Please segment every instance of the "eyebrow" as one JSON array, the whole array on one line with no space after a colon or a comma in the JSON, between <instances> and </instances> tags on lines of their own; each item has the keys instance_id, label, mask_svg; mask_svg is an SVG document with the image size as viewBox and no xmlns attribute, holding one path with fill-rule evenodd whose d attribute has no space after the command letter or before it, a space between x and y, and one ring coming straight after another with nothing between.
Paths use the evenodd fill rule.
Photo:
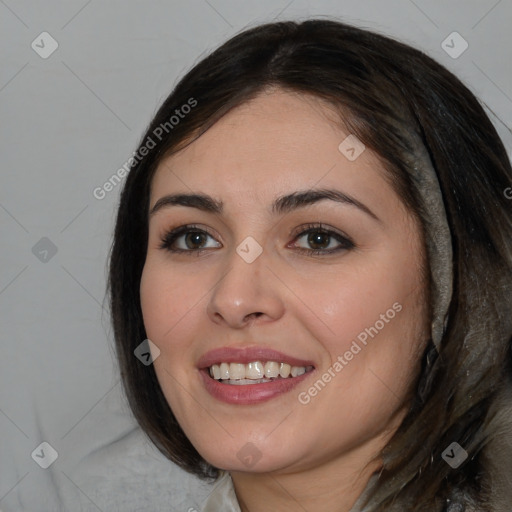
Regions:
<instances>
[{"instance_id":1,"label":"eyebrow","mask_svg":"<svg viewBox=\"0 0 512 512\"><path fill-rule=\"evenodd\" d=\"M275 214L285 214L297 209L311 205L324 200L329 200L353 206L359 209L374 219L380 222L379 218L365 205L351 196L338 190L332 189L311 189L313 190L299 191L279 197L272 204L271 211ZM192 194L179 193L164 196L157 200L155 204L150 210L149 215L151 217L164 208L178 205L196 208L209 213L221 214L223 210L223 202L215 199L209 195L192 193Z\"/></svg>"}]
</instances>

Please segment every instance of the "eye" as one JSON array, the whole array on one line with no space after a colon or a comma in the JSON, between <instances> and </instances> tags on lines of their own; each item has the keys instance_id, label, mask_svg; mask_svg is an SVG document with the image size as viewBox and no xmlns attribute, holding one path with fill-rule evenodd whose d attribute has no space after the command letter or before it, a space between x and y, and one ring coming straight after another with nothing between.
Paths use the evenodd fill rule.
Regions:
<instances>
[{"instance_id":1,"label":"eye","mask_svg":"<svg viewBox=\"0 0 512 512\"><path fill-rule=\"evenodd\" d=\"M294 243L290 244L299 251L311 255L328 255L339 251L352 249L356 246L349 237L331 229L327 229L321 224L307 224L309 225L299 227L300 231L294 236ZM195 254L199 255L203 250L222 247L207 230L201 228L195 225L184 225L166 232L161 240L160 249L164 249L172 253L182 253ZM297 242L301 240L309 247L300 246ZM207 246L209 238L212 241Z\"/></svg>"},{"instance_id":2,"label":"eye","mask_svg":"<svg viewBox=\"0 0 512 512\"><path fill-rule=\"evenodd\" d=\"M313 255L321 255L331 254L339 251L353 249L355 245L348 236L326 228L321 224L310 224L306 226L301 226L302 231L295 235L295 243L292 245L296 247L296 241L303 239L303 243L307 247L301 246L297 247L298 251Z\"/></svg>"},{"instance_id":3,"label":"eye","mask_svg":"<svg viewBox=\"0 0 512 512\"><path fill-rule=\"evenodd\" d=\"M208 238L214 240L212 236L205 230L193 225L185 225L169 231L165 233L161 240L160 248L175 253L198 253L203 250L222 246L215 240L214 245L206 245Z\"/></svg>"}]
</instances>

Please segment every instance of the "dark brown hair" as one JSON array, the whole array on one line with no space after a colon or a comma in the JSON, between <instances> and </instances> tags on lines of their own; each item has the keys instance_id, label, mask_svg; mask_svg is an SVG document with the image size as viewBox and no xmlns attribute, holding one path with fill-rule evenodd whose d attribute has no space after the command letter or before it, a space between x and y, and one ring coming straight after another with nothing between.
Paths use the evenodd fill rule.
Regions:
<instances>
[{"instance_id":1,"label":"dark brown hair","mask_svg":"<svg viewBox=\"0 0 512 512\"><path fill-rule=\"evenodd\" d=\"M351 132L380 157L394 185L408 209L421 220L425 209L414 187L405 155L411 149L402 132L416 131L427 150L440 182L453 241L454 265L453 295L447 326L439 353L430 344L425 353L415 396L405 420L385 450L385 464L371 499L373 510L384 511L397 504L407 511L438 511L460 489L484 509L488 486L482 474L481 454L489 440L487 426L493 417L492 400L510 382L512 361L511 352L511 281L512 225L511 206L503 192L512 184L512 172L506 151L494 127L476 98L454 75L420 51L384 36L331 20L310 20L303 22L282 22L263 25L241 32L197 64L179 82L150 123L137 152L151 140L155 146L133 164L122 190L110 259L108 287L116 347L125 391L136 420L162 453L184 469L203 478L213 478L219 473L199 455L179 426L161 390L152 365L142 365L132 352L146 337L140 305L139 286L147 250L149 193L152 177L161 160L196 139L226 113L271 86L321 98L338 108ZM466 462L455 471L441 458L442 451L455 440L470 454ZM169 119L185 104L194 106L176 122Z\"/></svg>"}]
</instances>

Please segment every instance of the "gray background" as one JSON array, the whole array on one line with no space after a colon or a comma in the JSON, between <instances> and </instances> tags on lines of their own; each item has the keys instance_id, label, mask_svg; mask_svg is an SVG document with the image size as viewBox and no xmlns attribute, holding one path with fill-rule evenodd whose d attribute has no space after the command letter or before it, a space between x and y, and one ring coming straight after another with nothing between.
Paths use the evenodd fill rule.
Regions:
<instances>
[{"instance_id":1,"label":"gray background","mask_svg":"<svg viewBox=\"0 0 512 512\"><path fill-rule=\"evenodd\" d=\"M104 303L107 260L120 185L99 201L92 190L103 185L131 156L149 120L180 76L202 56L242 28L266 21L326 15L395 36L424 50L458 75L502 120L492 117L509 150L512 143L507 127L512 127L512 2L508 0L351 0L341 1L269 0L254 2L230 0L153 1L30 1L0 0L0 136L1 166L0 209L1 264L0 283L1 344L0 369L0 508L3 512L20 511L130 510L174 511L198 508L210 489L167 462L135 426L123 397L112 349L112 335ZM47 469L42 469L30 455L45 440L58 452L58 459ZM468 42L468 50L453 59L440 44L455 30ZM45 60L31 48L33 40L47 52L50 40L38 36L46 30L58 43L58 49Z\"/></svg>"}]
</instances>

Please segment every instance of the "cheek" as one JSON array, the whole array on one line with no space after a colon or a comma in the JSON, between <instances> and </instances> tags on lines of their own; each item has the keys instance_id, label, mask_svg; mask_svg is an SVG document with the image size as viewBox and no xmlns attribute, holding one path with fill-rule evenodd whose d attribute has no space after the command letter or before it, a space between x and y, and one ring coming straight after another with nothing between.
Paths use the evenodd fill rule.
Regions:
<instances>
[{"instance_id":1,"label":"cheek","mask_svg":"<svg viewBox=\"0 0 512 512\"><path fill-rule=\"evenodd\" d=\"M352 340L377 324L377 331L388 331L402 321L405 316L403 312L398 313L396 309L404 308L415 295L414 289L418 287L418 277L415 272L399 266L383 264L370 270L363 264L360 268L350 267L350 271L339 270L339 272L316 277L315 287L311 287L311 280L304 281L300 295L308 297L308 304L312 310L320 312L322 322L318 322L319 328L328 333L330 348L339 351L348 350Z\"/></svg>"},{"instance_id":2,"label":"cheek","mask_svg":"<svg viewBox=\"0 0 512 512\"><path fill-rule=\"evenodd\" d=\"M189 395L180 393L180 386L176 384L186 382L187 376L185 363L189 357L190 345L187 341L190 335L187 331L193 320L194 313L201 305L197 302L202 295L199 290L195 290L191 282L189 287L183 285L183 276L179 277L164 266L148 258L141 277L140 290L140 296L143 319L147 337L160 349L160 355L154 360L154 369L161 388L168 402L178 419L184 416L184 411L188 410L191 406Z\"/></svg>"},{"instance_id":3,"label":"cheek","mask_svg":"<svg viewBox=\"0 0 512 512\"><path fill-rule=\"evenodd\" d=\"M165 330L165 323L171 320L178 312L169 311L167 305L172 305L169 300L166 281L157 270L150 264L146 264L141 277L140 290L140 294L141 306L146 333L151 340L156 342L160 340Z\"/></svg>"},{"instance_id":4,"label":"cheek","mask_svg":"<svg viewBox=\"0 0 512 512\"><path fill-rule=\"evenodd\" d=\"M162 351L170 342L174 343L181 338L173 335L178 328L184 328L180 320L193 313L194 308L201 307L198 303L202 294L197 284L194 284L193 279L189 282L163 266L148 260L143 270L140 286L140 296L143 319L148 337L156 342Z\"/></svg>"},{"instance_id":5,"label":"cheek","mask_svg":"<svg viewBox=\"0 0 512 512\"><path fill-rule=\"evenodd\" d=\"M204 295L207 288L203 280L185 271L177 271L169 266L167 262L158 261L157 256L149 256L141 276L140 295L142 314L147 337L160 349L160 356L154 360L154 367L157 378L169 404L178 418L183 416L183 411L193 407L188 394L182 392L178 383L188 382L190 378L190 364L195 346L191 341L195 336L195 331L205 313Z\"/></svg>"},{"instance_id":6,"label":"cheek","mask_svg":"<svg viewBox=\"0 0 512 512\"><path fill-rule=\"evenodd\" d=\"M403 411L419 365L418 347L422 336L422 324L419 320L424 313L424 308L415 293L397 288L390 290L389 284L380 290L376 290L363 299L361 286L352 290L345 281L346 289L333 296L337 308L332 307L333 316L326 322L335 334L323 335L322 342L329 359L318 378L326 377L329 381L319 392L310 388L303 390L311 396L311 421L324 430L326 438L335 439L340 436L352 442L374 435L393 421L398 420Z\"/></svg>"},{"instance_id":7,"label":"cheek","mask_svg":"<svg viewBox=\"0 0 512 512\"><path fill-rule=\"evenodd\" d=\"M422 347L428 336L428 311L424 293L426 285L410 252L404 251L405 256L390 255L370 264L364 261L357 265L350 265L350 271L340 271L327 275L317 275L313 290L309 279L302 282L303 288L296 294L309 297L309 303L321 319L311 317L308 328L322 344L325 354L329 359L336 376L329 385L333 402L341 396L353 405L348 410L358 411L361 420L371 418L379 409L383 413L392 409L404 399L417 371ZM306 310L295 313L302 318L308 318Z\"/></svg>"}]
</instances>

